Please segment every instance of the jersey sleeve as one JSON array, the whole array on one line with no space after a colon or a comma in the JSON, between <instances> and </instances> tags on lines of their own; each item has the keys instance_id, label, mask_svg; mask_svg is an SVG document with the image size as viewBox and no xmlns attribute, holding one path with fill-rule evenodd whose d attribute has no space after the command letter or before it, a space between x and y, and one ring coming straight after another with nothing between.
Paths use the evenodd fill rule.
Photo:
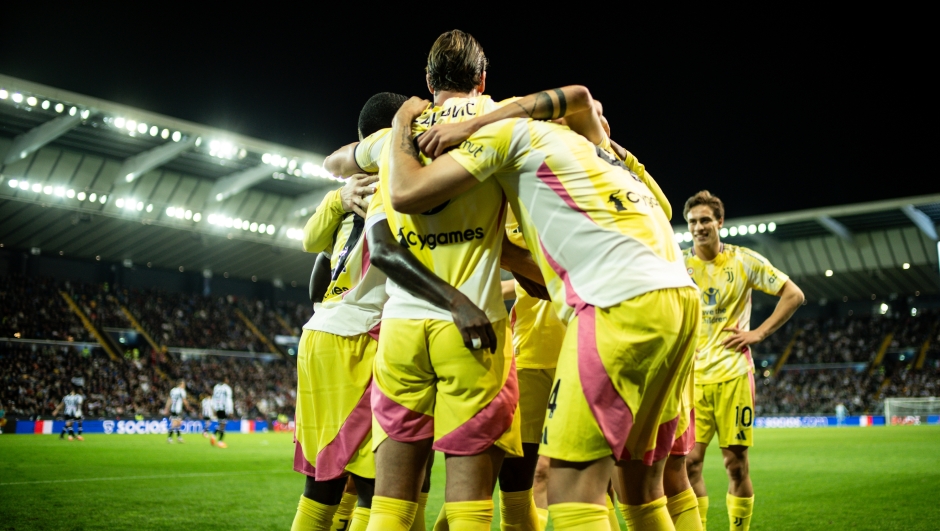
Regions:
<instances>
[{"instance_id":1,"label":"jersey sleeve","mask_svg":"<svg viewBox=\"0 0 940 531\"><path fill-rule=\"evenodd\" d=\"M521 120L507 119L484 126L462 143L458 148L447 152L453 159L478 180L482 182L507 165L513 157L513 136L516 125L526 126Z\"/></svg>"},{"instance_id":2,"label":"jersey sleeve","mask_svg":"<svg viewBox=\"0 0 940 531\"><path fill-rule=\"evenodd\" d=\"M304 250L311 253L330 252L336 232L346 213L342 207L341 190L337 189L328 193L321 202L314 213L308 220L303 231L303 242Z\"/></svg>"},{"instance_id":3,"label":"jersey sleeve","mask_svg":"<svg viewBox=\"0 0 940 531\"><path fill-rule=\"evenodd\" d=\"M391 129L387 128L376 132L362 140L355 148L355 159L358 166L364 171L368 173L374 173L378 172L380 159L382 150L389 136Z\"/></svg>"},{"instance_id":4,"label":"jersey sleeve","mask_svg":"<svg viewBox=\"0 0 940 531\"><path fill-rule=\"evenodd\" d=\"M744 265L747 276L747 280L750 287L772 295L777 295L783 286L789 279L787 275L775 267L765 258L761 255L753 251L741 249L741 258Z\"/></svg>"}]
</instances>

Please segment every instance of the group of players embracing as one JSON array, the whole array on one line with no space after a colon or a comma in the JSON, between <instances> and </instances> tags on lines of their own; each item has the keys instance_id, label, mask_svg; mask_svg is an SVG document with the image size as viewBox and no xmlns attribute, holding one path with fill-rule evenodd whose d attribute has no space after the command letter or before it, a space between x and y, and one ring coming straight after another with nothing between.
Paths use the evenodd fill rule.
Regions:
<instances>
[{"instance_id":1,"label":"group of players embracing","mask_svg":"<svg viewBox=\"0 0 940 531\"><path fill-rule=\"evenodd\" d=\"M319 254L310 293L321 300L304 329L299 348L294 469L308 476L292 529L423 530L434 450L445 455L445 503L433 529L480 530L491 528L494 489L499 483L502 530L543 530L550 515L555 529L616 530L618 506L631 530L703 529L708 505L700 465L709 440L717 430L731 480L728 498L733 529L748 529L753 499L746 463L752 423L743 424L742 407L753 417L753 368L748 347L783 325L803 298L789 279L752 251L719 243L724 206L706 191L691 198L685 208L697 249L683 254L674 239L671 204L641 163L612 140L601 107L584 86L567 86L498 102L484 95L487 61L477 40L456 29L439 36L428 57L427 84L434 102L382 92L368 100L358 119L360 141L338 149L323 164L332 174L348 178L346 186L327 195L304 227L304 249ZM749 331L751 287L783 296L775 314L756 330ZM516 302L509 316L504 305L500 267L514 274ZM699 386L700 364L731 379ZM703 324L703 303L713 318Z\"/></svg>"}]
</instances>

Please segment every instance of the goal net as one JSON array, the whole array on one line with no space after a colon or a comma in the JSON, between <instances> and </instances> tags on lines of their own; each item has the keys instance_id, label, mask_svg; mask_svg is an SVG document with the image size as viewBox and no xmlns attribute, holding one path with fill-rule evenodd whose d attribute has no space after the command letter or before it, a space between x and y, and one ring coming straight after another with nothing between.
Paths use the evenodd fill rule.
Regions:
<instances>
[{"instance_id":1,"label":"goal net","mask_svg":"<svg viewBox=\"0 0 940 531\"><path fill-rule=\"evenodd\" d=\"M940 415L940 397L924 397L922 398L888 398L884 400L884 408L886 423L890 425L899 424L919 424L927 422L927 416L931 416Z\"/></svg>"}]
</instances>

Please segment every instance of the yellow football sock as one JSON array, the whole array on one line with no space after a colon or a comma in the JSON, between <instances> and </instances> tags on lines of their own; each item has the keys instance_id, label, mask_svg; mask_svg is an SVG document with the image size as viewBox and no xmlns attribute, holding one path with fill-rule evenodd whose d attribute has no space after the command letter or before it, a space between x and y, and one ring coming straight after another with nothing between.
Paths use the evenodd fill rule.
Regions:
<instances>
[{"instance_id":1,"label":"yellow football sock","mask_svg":"<svg viewBox=\"0 0 940 531\"><path fill-rule=\"evenodd\" d=\"M702 530L706 531L707 527L706 528L707 515L709 504L709 500L708 496L697 497L698 504L698 508L702 525Z\"/></svg>"},{"instance_id":2,"label":"yellow football sock","mask_svg":"<svg viewBox=\"0 0 940 531\"><path fill-rule=\"evenodd\" d=\"M412 524L410 531L426 531L425 510L428 498L428 493L419 493L417 509L415 514L415 518Z\"/></svg>"},{"instance_id":3,"label":"yellow football sock","mask_svg":"<svg viewBox=\"0 0 940 531\"><path fill-rule=\"evenodd\" d=\"M538 517L538 527L539 531L545 531L548 521L549 513L548 509L536 508L536 510Z\"/></svg>"},{"instance_id":4,"label":"yellow football sock","mask_svg":"<svg viewBox=\"0 0 940 531\"><path fill-rule=\"evenodd\" d=\"M675 529L666 507L667 500L665 496L647 504L639 505L627 505L625 515L627 526L630 531L670 531Z\"/></svg>"},{"instance_id":5,"label":"yellow football sock","mask_svg":"<svg viewBox=\"0 0 940 531\"><path fill-rule=\"evenodd\" d=\"M549 509L554 525L554 529L560 531L609 531L609 512L606 506L584 503L561 503L549 505Z\"/></svg>"},{"instance_id":6,"label":"yellow football sock","mask_svg":"<svg viewBox=\"0 0 940 531\"><path fill-rule=\"evenodd\" d=\"M364 507L356 507L353 513L352 518L347 531L366 531L370 518L371 509Z\"/></svg>"},{"instance_id":7,"label":"yellow football sock","mask_svg":"<svg viewBox=\"0 0 940 531\"><path fill-rule=\"evenodd\" d=\"M413 502L380 496L374 496L369 520L368 531L409 531L412 524L417 507L417 503Z\"/></svg>"},{"instance_id":8,"label":"yellow football sock","mask_svg":"<svg viewBox=\"0 0 940 531\"><path fill-rule=\"evenodd\" d=\"M701 520L698 508L698 502L693 490L690 488L674 496L667 498L667 509L677 531L702 531L702 526Z\"/></svg>"},{"instance_id":9,"label":"yellow football sock","mask_svg":"<svg viewBox=\"0 0 940 531\"><path fill-rule=\"evenodd\" d=\"M726 501L730 523L732 528L736 531L748 531L753 510L754 496L744 498L740 497L736 497L728 493L726 496Z\"/></svg>"},{"instance_id":10,"label":"yellow football sock","mask_svg":"<svg viewBox=\"0 0 940 531\"><path fill-rule=\"evenodd\" d=\"M620 531L620 525L616 513L617 510L614 503L609 494L606 497L606 504L608 511L608 518L610 525L611 531Z\"/></svg>"},{"instance_id":11,"label":"yellow football sock","mask_svg":"<svg viewBox=\"0 0 940 531\"><path fill-rule=\"evenodd\" d=\"M447 518L446 503L441 507L441 509L438 516L433 528L433 531L449 531L449 526Z\"/></svg>"},{"instance_id":12,"label":"yellow football sock","mask_svg":"<svg viewBox=\"0 0 940 531\"><path fill-rule=\"evenodd\" d=\"M347 529L352 518L352 515L357 503L358 497L356 494L344 493L340 503L333 517L331 528L332 531L343 531Z\"/></svg>"},{"instance_id":13,"label":"yellow football sock","mask_svg":"<svg viewBox=\"0 0 940 531\"><path fill-rule=\"evenodd\" d=\"M321 504L301 495L296 514L292 524L291 531L330 531L333 516L339 506L335 505L329 506Z\"/></svg>"},{"instance_id":14,"label":"yellow football sock","mask_svg":"<svg viewBox=\"0 0 940 531\"><path fill-rule=\"evenodd\" d=\"M500 491L500 499L501 531L538 531L538 514L536 510L534 499L532 495L532 489L516 492L508 492Z\"/></svg>"},{"instance_id":15,"label":"yellow football sock","mask_svg":"<svg viewBox=\"0 0 940 531\"><path fill-rule=\"evenodd\" d=\"M493 500L487 500L456 502L449 502L445 503L448 524L451 531L489 531L493 515Z\"/></svg>"}]
</instances>

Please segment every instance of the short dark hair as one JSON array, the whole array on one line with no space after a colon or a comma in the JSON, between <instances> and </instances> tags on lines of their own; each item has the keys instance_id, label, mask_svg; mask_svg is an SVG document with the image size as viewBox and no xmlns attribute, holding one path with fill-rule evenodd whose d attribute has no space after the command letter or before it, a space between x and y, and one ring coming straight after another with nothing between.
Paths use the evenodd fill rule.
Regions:
<instances>
[{"instance_id":1,"label":"short dark hair","mask_svg":"<svg viewBox=\"0 0 940 531\"><path fill-rule=\"evenodd\" d=\"M358 132L361 139L366 137L382 129L391 127L394 116L407 99L407 97L403 95L387 92L381 92L370 97L365 104L359 114L358 127Z\"/></svg>"},{"instance_id":2,"label":"short dark hair","mask_svg":"<svg viewBox=\"0 0 940 531\"><path fill-rule=\"evenodd\" d=\"M488 61L479 42L471 35L457 29L443 33L436 40L428 56L427 67L428 81L431 88L435 93L442 91L470 92L482 82L483 74L488 66Z\"/></svg>"},{"instance_id":3,"label":"short dark hair","mask_svg":"<svg viewBox=\"0 0 940 531\"><path fill-rule=\"evenodd\" d=\"M694 207L703 205L711 208L717 220L724 220L724 205L720 198L711 194L708 190L704 190L695 194L686 201L683 212L683 217L687 219L689 211Z\"/></svg>"}]
</instances>

